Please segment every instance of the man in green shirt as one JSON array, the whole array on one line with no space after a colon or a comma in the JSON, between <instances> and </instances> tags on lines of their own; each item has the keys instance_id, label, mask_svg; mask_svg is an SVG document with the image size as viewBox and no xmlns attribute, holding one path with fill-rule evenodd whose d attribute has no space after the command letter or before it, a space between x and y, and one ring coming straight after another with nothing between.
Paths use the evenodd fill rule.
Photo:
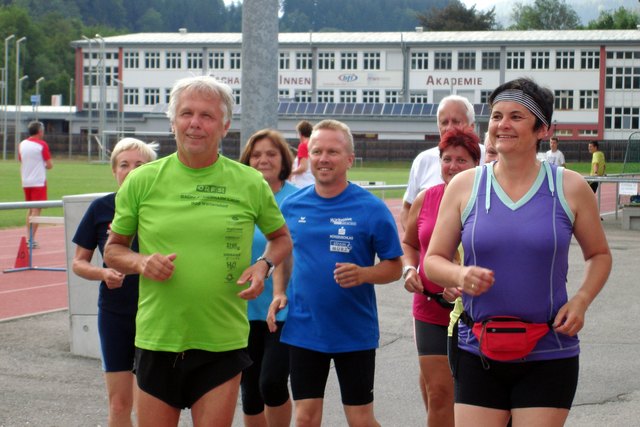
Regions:
<instances>
[{"instance_id":1,"label":"man in green shirt","mask_svg":"<svg viewBox=\"0 0 640 427\"><path fill-rule=\"evenodd\" d=\"M590 142L588 147L591 154L592 152L592 158L590 176L604 176L606 171L606 166L604 153L599 150L599 142L594 140ZM594 193L597 191L599 184L598 182L590 182L590 185Z\"/></svg>"},{"instance_id":2,"label":"man in green shirt","mask_svg":"<svg viewBox=\"0 0 640 427\"><path fill-rule=\"evenodd\" d=\"M141 275L136 326L134 367L139 388L137 403L138 425L177 426L182 408L190 408L194 425L231 426L237 401L241 372L252 363L246 352L249 329L247 317L247 300L256 298L264 288L264 280L291 251L292 245L290 234L269 187L259 171L219 155L218 149L230 126L233 98L231 89L208 75L179 79L172 89L167 113L176 142L177 152L151 163L128 176L116 196L116 211L105 253L105 263L123 273ZM263 255L251 266L251 247L256 224L269 241ZM139 242L139 254L129 250L130 242L136 234Z\"/></svg>"}]
</instances>

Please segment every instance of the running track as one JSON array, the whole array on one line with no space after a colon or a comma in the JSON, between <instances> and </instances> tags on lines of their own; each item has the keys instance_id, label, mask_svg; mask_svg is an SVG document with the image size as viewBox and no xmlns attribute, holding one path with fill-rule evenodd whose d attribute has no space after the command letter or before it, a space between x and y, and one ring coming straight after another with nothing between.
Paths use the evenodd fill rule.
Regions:
<instances>
[{"instance_id":1,"label":"running track","mask_svg":"<svg viewBox=\"0 0 640 427\"><path fill-rule=\"evenodd\" d=\"M51 271L23 271L10 273L0 273L0 321L14 319L27 316L68 309L67 272ZM33 265L41 267L66 267L65 238L63 226L52 226L40 225L37 237L40 248L33 251ZM19 246L20 237L26 233L24 228L0 229L0 267L2 271L13 267ZM612 212L615 208L615 185L602 185L601 208L602 212ZM387 204L398 222L402 201L398 199L388 199Z\"/></svg>"},{"instance_id":2,"label":"running track","mask_svg":"<svg viewBox=\"0 0 640 427\"><path fill-rule=\"evenodd\" d=\"M26 232L24 228L0 230L0 269L4 272L0 273L0 321L31 315L66 309L68 308L67 275L66 271L40 271L36 270L4 273L6 269L13 268L18 250L20 239ZM44 267L66 267L65 239L63 226L47 226L41 225L38 230L37 238L40 248L33 251L33 266Z\"/></svg>"}]
</instances>

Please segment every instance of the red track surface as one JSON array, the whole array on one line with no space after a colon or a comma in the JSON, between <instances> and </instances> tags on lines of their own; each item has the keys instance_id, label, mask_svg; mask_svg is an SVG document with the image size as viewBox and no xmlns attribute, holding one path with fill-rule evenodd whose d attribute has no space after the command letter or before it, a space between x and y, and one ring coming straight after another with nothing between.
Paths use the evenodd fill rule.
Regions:
<instances>
[{"instance_id":1,"label":"red track surface","mask_svg":"<svg viewBox=\"0 0 640 427\"><path fill-rule=\"evenodd\" d=\"M18 272L0 274L0 321L53 311L68 309L67 272L49 271L22 271ZM41 247L33 251L33 265L41 267L66 267L65 238L63 226L47 226L41 225L36 238ZM21 236L25 235L25 228L0 230L0 269L3 271L14 266ZM615 208L615 185L604 185L602 189L601 202L601 212L612 212ZM402 201L398 199L389 199L387 203L398 223L398 229L402 230L398 220L402 205Z\"/></svg>"},{"instance_id":2,"label":"red track surface","mask_svg":"<svg viewBox=\"0 0 640 427\"><path fill-rule=\"evenodd\" d=\"M63 271L40 271L34 270L4 273L4 270L13 268L18 250L21 237L25 235L25 228L0 230L0 268L3 272L0 276L0 320L4 320L64 309L68 308L67 283L67 273ZM33 250L33 266L44 267L66 267L65 239L63 226L48 226L40 225L36 238L41 248Z\"/></svg>"}]
</instances>

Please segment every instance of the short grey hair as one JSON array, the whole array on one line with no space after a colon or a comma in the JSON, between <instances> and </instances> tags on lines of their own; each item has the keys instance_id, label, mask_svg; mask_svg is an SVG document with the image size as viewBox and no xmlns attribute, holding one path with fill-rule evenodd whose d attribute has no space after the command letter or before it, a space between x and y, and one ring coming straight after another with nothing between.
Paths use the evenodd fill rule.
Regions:
<instances>
[{"instance_id":1,"label":"short grey hair","mask_svg":"<svg viewBox=\"0 0 640 427\"><path fill-rule=\"evenodd\" d=\"M35 120L37 121L32 121L28 124L27 128L30 136L32 136L37 135L40 131L44 131L44 125L42 122Z\"/></svg>"},{"instance_id":2,"label":"short grey hair","mask_svg":"<svg viewBox=\"0 0 640 427\"><path fill-rule=\"evenodd\" d=\"M439 120L441 110L447 103L452 102L456 102L460 103L464 106L466 110L466 114L468 122L468 125L475 125L475 112L473 104L465 97L456 94L452 94L445 97L441 100L438 106L437 113L437 120Z\"/></svg>"},{"instance_id":3,"label":"short grey hair","mask_svg":"<svg viewBox=\"0 0 640 427\"><path fill-rule=\"evenodd\" d=\"M213 77L208 76L195 76L183 78L177 81L173 87L170 94L170 98L166 114L172 124L174 122L176 114L177 103L181 95L186 92L194 92L206 96L214 96L219 98L221 102L221 106L224 116L224 123L228 122L231 118L233 110L234 101L233 92L229 86L220 82Z\"/></svg>"},{"instance_id":4,"label":"short grey hair","mask_svg":"<svg viewBox=\"0 0 640 427\"><path fill-rule=\"evenodd\" d=\"M147 143L135 138L127 137L120 140L114 147L111 153L111 157L110 158L112 170L116 169L117 156L123 152L133 150L137 150L145 157L147 162L154 161L157 157L157 150L160 145L156 142Z\"/></svg>"}]
</instances>

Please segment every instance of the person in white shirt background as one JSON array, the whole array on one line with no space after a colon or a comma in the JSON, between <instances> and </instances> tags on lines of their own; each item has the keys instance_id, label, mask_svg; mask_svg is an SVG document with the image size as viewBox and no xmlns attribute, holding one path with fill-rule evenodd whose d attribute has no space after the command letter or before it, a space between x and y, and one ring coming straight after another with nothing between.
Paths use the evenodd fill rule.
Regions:
<instances>
[{"instance_id":1,"label":"person in white shirt background","mask_svg":"<svg viewBox=\"0 0 640 427\"><path fill-rule=\"evenodd\" d=\"M565 165L565 159L563 153L558 148L558 138L554 136L550 138L550 149L546 153L546 161L551 164L564 167Z\"/></svg>"},{"instance_id":2,"label":"person in white shirt background","mask_svg":"<svg viewBox=\"0 0 640 427\"><path fill-rule=\"evenodd\" d=\"M418 194L422 190L444 182L441 176L439 150L437 145L420 153L414 160L411 167L407 189L403 198L403 204L400 219L401 224L404 230L410 208ZM440 101L437 112L437 120L440 137L450 129L455 128L463 130L467 128L473 129L475 124L475 114L473 105L464 97L457 95L449 95ZM485 147L481 144L481 161L480 165L484 164Z\"/></svg>"}]
</instances>

